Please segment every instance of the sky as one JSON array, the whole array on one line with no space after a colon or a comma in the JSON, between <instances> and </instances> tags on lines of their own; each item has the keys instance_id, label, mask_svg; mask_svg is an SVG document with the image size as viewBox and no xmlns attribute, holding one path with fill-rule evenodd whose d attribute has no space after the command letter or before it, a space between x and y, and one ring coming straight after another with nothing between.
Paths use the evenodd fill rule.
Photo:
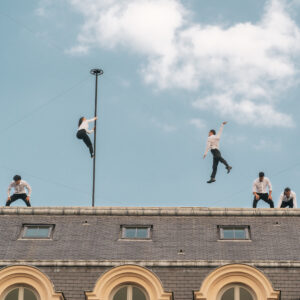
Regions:
<instances>
[{"instance_id":1,"label":"sky","mask_svg":"<svg viewBox=\"0 0 300 300\"><path fill-rule=\"evenodd\" d=\"M260 171L264 171L273 184L273 198L276 205L280 194L286 186L299 193L300 164L299 103L300 37L300 0L294 0L80 0L35 0L30 1L2 0L0 6L1 67L0 72L0 131L2 139L0 166L0 192L4 206L7 196L7 187L15 174L20 174L32 187L32 206L91 206L92 190L92 162L87 149L76 137L78 119L82 116L93 118L95 78L88 72L93 68L101 68L105 73L99 78L98 95L98 114L96 166L96 206L189 206L212 207L252 207L252 183ZM233 168L228 175L223 165L219 166L215 184L206 184L211 175L212 157L210 153L203 159L208 130L218 129L223 121L228 121L221 138L221 153ZM11 206L25 206L19 200ZM260 200L258 207L269 207Z\"/></svg>"}]
</instances>

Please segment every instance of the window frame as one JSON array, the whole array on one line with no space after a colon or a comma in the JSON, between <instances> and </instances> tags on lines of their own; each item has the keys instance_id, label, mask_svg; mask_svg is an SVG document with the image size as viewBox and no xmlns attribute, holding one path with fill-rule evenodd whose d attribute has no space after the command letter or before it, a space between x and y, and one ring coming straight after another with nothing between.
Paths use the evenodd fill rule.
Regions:
<instances>
[{"instance_id":1,"label":"window frame","mask_svg":"<svg viewBox=\"0 0 300 300\"><path fill-rule=\"evenodd\" d=\"M11 286L7 289L4 292L1 296L0 300L5 300L5 299L12 290L18 289L18 300L24 300L24 289L28 289L29 290L35 295L37 300L39 300L41 299L39 294L38 293L33 287L26 285L14 285L12 286Z\"/></svg>"},{"instance_id":2,"label":"window frame","mask_svg":"<svg viewBox=\"0 0 300 300\"><path fill-rule=\"evenodd\" d=\"M120 239L123 240L130 240L134 241L139 240L143 241L148 240L152 240L152 237L153 225L121 225L120 228ZM147 229L147 236L146 238L142 237L126 237L126 229ZM136 233L137 235L137 230Z\"/></svg>"},{"instance_id":3,"label":"window frame","mask_svg":"<svg viewBox=\"0 0 300 300\"><path fill-rule=\"evenodd\" d=\"M251 237L250 226L248 225L218 225L218 229L219 239L221 241L251 241ZM234 238L224 238L224 230L232 230L233 232L236 230L244 230L245 234L245 238L236 238L234 232Z\"/></svg>"},{"instance_id":4,"label":"window frame","mask_svg":"<svg viewBox=\"0 0 300 300\"><path fill-rule=\"evenodd\" d=\"M146 300L150 300L149 296L145 289L142 287L134 283L126 283L128 284L123 284L118 286L113 289L109 298L111 300L115 299L114 298L114 297L119 290L125 287L127 288L127 295L126 300L134 300L132 299L133 295L133 287L135 287L142 291L145 296Z\"/></svg>"},{"instance_id":5,"label":"window frame","mask_svg":"<svg viewBox=\"0 0 300 300\"><path fill-rule=\"evenodd\" d=\"M255 293L250 287L243 284L237 283L233 283L225 286L220 290L218 295L217 300L221 300L224 293L228 291L229 289L234 288L234 300L240 300L240 288L242 288L249 292L253 299L253 300L257 300L257 297Z\"/></svg>"},{"instance_id":6,"label":"window frame","mask_svg":"<svg viewBox=\"0 0 300 300\"><path fill-rule=\"evenodd\" d=\"M55 226L55 224L22 224L22 228L19 240L52 240L53 238L53 234ZM36 228L34 227L44 228L48 228L48 235L43 237L42 236L34 237L27 237L25 236L28 228Z\"/></svg>"}]
</instances>

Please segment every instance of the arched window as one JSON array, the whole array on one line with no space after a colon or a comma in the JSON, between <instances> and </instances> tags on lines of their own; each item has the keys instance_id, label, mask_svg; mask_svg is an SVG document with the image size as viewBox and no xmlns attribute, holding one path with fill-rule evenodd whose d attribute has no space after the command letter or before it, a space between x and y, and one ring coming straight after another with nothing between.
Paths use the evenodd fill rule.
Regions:
<instances>
[{"instance_id":1,"label":"arched window","mask_svg":"<svg viewBox=\"0 0 300 300\"><path fill-rule=\"evenodd\" d=\"M239 264L233 264L220 267L211 272L204 280L199 291L194 292L194 300L208 300L212 299L223 300L259 300L257 299L279 300L280 296L280 292L273 289L272 285L268 278L260 271L258 269L251 266Z\"/></svg>"},{"instance_id":2,"label":"arched window","mask_svg":"<svg viewBox=\"0 0 300 300\"><path fill-rule=\"evenodd\" d=\"M63 300L64 298L62 293L57 293L54 291L54 287L51 281L46 275L36 268L22 265L15 266L11 266L0 269L0 300Z\"/></svg>"},{"instance_id":3,"label":"arched window","mask_svg":"<svg viewBox=\"0 0 300 300\"><path fill-rule=\"evenodd\" d=\"M96 283L93 291L89 292L85 292L87 300L159 300L172 300L172 293L164 291L162 284L158 277L151 271L139 266L131 265L123 265L112 269L103 274Z\"/></svg>"},{"instance_id":4,"label":"arched window","mask_svg":"<svg viewBox=\"0 0 300 300\"><path fill-rule=\"evenodd\" d=\"M3 298L0 300L38 300L40 299L38 293L31 288L26 286L17 286L19 287L14 287L10 289L5 293Z\"/></svg>"},{"instance_id":5,"label":"arched window","mask_svg":"<svg viewBox=\"0 0 300 300\"><path fill-rule=\"evenodd\" d=\"M144 290L134 285L126 285L118 288L112 293L113 295L112 300L148 300L148 298Z\"/></svg>"},{"instance_id":6,"label":"arched window","mask_svg":"<svg viewBox=\"0 0 300 300\"><path fill-rule=\"evenodd\" d=\"M222 300L256 300L256 298L255 294L250 288L243 285L235 284L227 286L220 291L218 300L219 299Z\"/></svg>"}]
</instances>

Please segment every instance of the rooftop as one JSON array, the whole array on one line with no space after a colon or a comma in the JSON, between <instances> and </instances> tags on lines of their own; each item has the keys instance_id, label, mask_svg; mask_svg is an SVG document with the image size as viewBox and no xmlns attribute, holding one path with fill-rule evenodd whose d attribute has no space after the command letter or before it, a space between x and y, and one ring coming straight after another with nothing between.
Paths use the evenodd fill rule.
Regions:
<instances>
[{"instance_id":1,"label":"rooftop","mask_svg":"<svg viewBox=\"0 0 300 300\"><path fill-rule=\"evenodd\" d=\"M137 263L141 265L175 266L182 265L186 266L217 265L234 262L245 263L267 266L281 265L286 266L294 265L300 267L300 209L205 208L195 207L47 207L23 208L19 207L0 207L0 265L20 263L39 265L83 265L106 266L127 263ZM26 224L53 225L53 233L49 239L22 239L22 230ZM123 239L121 234L122 226L151 226L151 238L143 240ZM221 240L219 228L223 226L244 227L249 229L249 239L243 240Z\"/></svg>"}]
</instances>

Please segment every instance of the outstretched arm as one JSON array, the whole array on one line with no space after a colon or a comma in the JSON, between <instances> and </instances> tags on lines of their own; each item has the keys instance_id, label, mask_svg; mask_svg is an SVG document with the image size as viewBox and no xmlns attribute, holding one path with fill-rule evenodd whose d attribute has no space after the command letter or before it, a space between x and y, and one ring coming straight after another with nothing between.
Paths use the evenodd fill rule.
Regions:
<instances>
[{"instance_id":1,"label":"outstretched arm","mask_svg":"<svg viewBox=\"0 0 300 300\"><path fill-rule=\"evenodd\" d=\"M280 196L279 201L277 207L278 208L282 207L281 206L284 195L283 192Z\"/></svg>"},{"instance_id":2,"label":"outstretched arm","mask_svg":"<svg viewBox=\"0 0 300 300\"><path fill-rule=\"evenodd\" d=\"M32 196L31 195L32 189L30 185L29 185L26 181L25 186L28 192L28 197Z\"/></svg>"},{"instance_id":3,"label":"outstretched arm","mask_svg":"<svg viewBox=\"0 0 300 300\"><path fill-rule=\"evenodd\" d=\"M221 135L223 131L224 127L225 124L226 126L227 122L224 121L224 123L223 121L218 132L216 136L218 137L216 138L220 138Z\"/></svg>"},{"instance_id":4,"label":"outstretched arm","mask_svg":"<svg viewBox=\"0 0 300 300\"><path fill-rule=\"evenodd\" d=\"M95 117L93 118L85 121L88 123L94 122L94 121L98 119L98 117Z\"/></svg>"},{"instance_id":5,"label":"outstretched arm","mask_svg":"<svg viewBox=\"0 0 300 300\"><path fill-rule=\"evenodd\" d=\"M8 196L8 198L10 198L10 194L12 187L12 183L11 183L8 188L7 192Z\"/></svg>"},{"instance_id":6,"label":"outstretched arm","mask_svg":"<svg viewBox=\"0 0 300 300\"><path fill-rule=\"evenodd\" d=\"M210 144L208 140L207 142L205 152L203 156L203 158L204 160L209 150L210 146Z\"/></svg>"}]
</instances>

